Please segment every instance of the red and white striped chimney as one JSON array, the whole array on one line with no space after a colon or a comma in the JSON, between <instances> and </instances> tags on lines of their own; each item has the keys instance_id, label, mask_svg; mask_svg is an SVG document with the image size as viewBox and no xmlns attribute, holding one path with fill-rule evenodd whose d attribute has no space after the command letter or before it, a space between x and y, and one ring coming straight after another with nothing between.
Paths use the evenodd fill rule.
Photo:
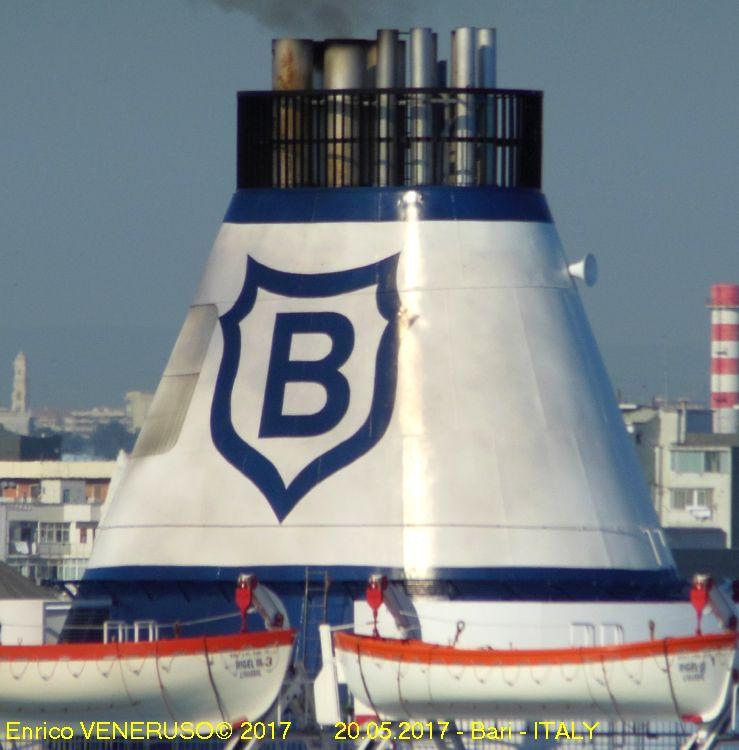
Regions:
<instances>
[{"instance_id":1,"label":"red and white striped chimney","mask_svg":"<svg viewBox=\"0 0 739 750\"><path fill-rule=\"evenodd\" d=\"M739 376L739 284L716 284L711 286L711 300L709 306L712 310L711 317L711 406L714 411L713 428L715 433L736 433L739 426Z\"/></svg>"}]
</instances>

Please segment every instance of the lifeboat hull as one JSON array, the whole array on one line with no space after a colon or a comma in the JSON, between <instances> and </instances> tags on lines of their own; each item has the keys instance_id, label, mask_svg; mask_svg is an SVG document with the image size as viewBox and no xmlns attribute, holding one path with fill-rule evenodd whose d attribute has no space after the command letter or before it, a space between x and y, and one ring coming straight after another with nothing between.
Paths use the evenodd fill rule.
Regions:
<instances>
[{"instance_id":1,"label":"lifeboat hull","mask_svg":"<svg viewBox=\"0 0 739 750\"><path fill-rule=\"evenodd\" d=\"M212 637L188 638L132 643L96 643L0 647L0 718L3 722L17 720L25 727L60 721L80 732L83 721L225 721L252 720L264 714L276 699L290 662L294 631L286 630Z\"/></svg>"},{"instance_id":2,"label":"lifeboat hull","mask_svg":"<svg viewBox=\"0 0 739 750\"><path fill-rule=\"evenodd\" d=\"M736 647L735 632L601 647L506 651L452 648L423 642L382 639L337 632L334 637L335 652L351 692L383 718L441 718L478 719L497 716L513 719L538 719L554 717L558 719L687 720L702 723L712 720L723 710L731 681Z\"/></svg>"}]
</instances>

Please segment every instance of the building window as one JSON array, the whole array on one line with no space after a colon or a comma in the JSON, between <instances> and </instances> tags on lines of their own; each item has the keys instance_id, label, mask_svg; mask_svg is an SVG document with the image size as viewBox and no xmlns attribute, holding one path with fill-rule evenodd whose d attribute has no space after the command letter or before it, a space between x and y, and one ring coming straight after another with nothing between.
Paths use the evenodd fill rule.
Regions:
<instances>
[{"instance_id":1,"label":"building window","mask_svg":"<svg viewBox=\"0 0 739 750\"><path fill-rule=\"evenodd\" d=\"M79 581L82 577L86 568L86 560L69 558L62 561L61 566L61 572L60 579L66 581Z\"/></svg>"},{"instance_id":2,"label":"building window","mask_svg":"<svg viewBox=\"0 0 739 750\"><path fill-rule=\"evenodd\" d=\"M3 498L10 499L17 499L19 496L18 488L16 483L10 480L5 480L0 482L0 489Z\"/></svg>"},{"instance_id":3,"label":"building window","mask_svg":"<svg viewBox=\"0 0 739 750\"><path fill-rule=\"evenodd\" d=\"M671 467L673 471L680 473L726 473L728 453L721 451L682 451L671 451Z\"/></svg>"},{"instance_id":4,"label":"building window","mask_svg":"<svg viewBox=\"0 0 739 750\"><path fill-rule=\"evenodd\" d=\"M92 542L94 539L96 526L98 525L94 522L78 523L79 535L79 540L81 544L86 544Z\"/></svg>"},{"instance_id":5,"label":"building window","mask_svg":"<svg viewBox=\"0 0 739 750\"><path fill-rule=\"evenodd\" d=\"M719 451L706 451L704 455L704 463L705 471L711 473L724 473L726 470L725 466L727 454Z\"/></svg>"},{"instance_id":6,"label":"building window","mask_svg":"<svg viewBox=\"0 0 739 750\"><path fill-rule=\"evenodd\" d=\"M69 488L64 488L62 494L62 499L63 503L70 503L71 499L71 494Z\"/></svg>"},{"instance_id":7,"label":"building window","mask_svg":"<svg viewBox=\"0 0 739 750\"><path fill-rule=\"evenodd\" d=\"M35 524L27 521L11 521L8 525L8 537L10 541L15 541L24 542L29 544L35 541Z\"/></svg>"},{"instance_id":8,"label":"building window","mask_svg":"<svg viewBox=\"0 0 739 750\"><path fill-rule=\"evenodd\" d=\"M670 491L671 497L671 507L676 510L681 510L690 512L697 520L712 520L714 507L713 502L713 488L675 488Z\"/></svg>"},{"instance_id":9,"label":"building window","mask_svg":"<svg viewBox=\"0 0 739 750\"><path fill-rule=\"evenodd\" d=\"M108 482L103 483L97 482L92 484L88 483L87 487L88 497L96 501L103 502L106 498L108 487Z\"/></svg>"},{"instance_id":10,"label":"building window","mask_svg":"<svg viewBox=\"0 0 739 750\"><path fill-rule=\"evenodd\" d=\"M44 543L69 543L70 524L66 523L61 523L39 522L39 542Z\"/></svg>"}]
</instances>

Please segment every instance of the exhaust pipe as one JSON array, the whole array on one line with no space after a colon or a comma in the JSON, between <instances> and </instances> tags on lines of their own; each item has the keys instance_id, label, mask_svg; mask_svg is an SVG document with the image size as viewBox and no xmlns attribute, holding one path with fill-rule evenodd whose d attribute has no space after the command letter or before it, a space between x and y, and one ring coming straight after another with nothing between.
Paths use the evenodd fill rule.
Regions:
<instances>
[{"instance_id":1,"label":"exhaust pipe","mask_svg":"<svg viewBox=\"0 0 739 750\"><path fill-rule=\"evenodd\" d=\"M308 175L307 153L299 141L306 139L309 120L302 114L298 101L289 97L278 97L275 125L280 146L273 164L273 182L280 187L295 187L306 183ZM274 91L290 91L307 90L312 88L314 46L312 41L307 39L283 39L272 40L272 82Z\"/></svg>"},{"instance_id":2,"label":"exhaust pipe","mask_svg":"<svg viewBox=\"0 0 739 750\"><path fill-rule=\"evenodd\" d=\"M395 155L395 146L396 110L394 94L379 94L378 99L378 140L377 163L377 185L386 186L395 183L392 167L396 162ZM397 88L400 63L400 55L399 32L394 29L380 29L377 35L377 52L376 85L380 90Z\"/></svg>"},{"instance_id":3,"label":"exhaust pipe","mask_svg":"<svg viewBox=\"0 0 739 750\"><path fill-rule=\"evenodd\" d=\"M496 108L494 98L486 95L484 108L481 113L484 122L478 123L478 131L486 140L482 145L480 157L480 171L479 180L481 184L496 185L496 178L497 166L495 156L495 149L492 139L496 132ZM496 85L496 30L491 28L481 28L477 30L476 45L477 85L480 88L494 89Z\"/></svg>"},{"instance_id":4,"label":"exhaust pipe","mask_svg":"<svg viewBox=\"0 0 739 750\"><path fill-rule=\"evenodd\" d=\"M475 133L474 97L470 94L459 93L457 97L456 109L454 121L454 137L456 141L454 151L454 183L460 186L473 185L475 180L475 148L472 139ZM475 27L459 27L452 34L452 87L461 89L474 87L476 82L475 71L476 31Z\"/></svg>"},{"instance_id":5,"label":"exhaust pipe","mask_svg":"<svg viewBox=\"0 0 739 750\"><path fill-rule=\"evenodd\" d=\"M413 186L431 183L431 123L430 98L428 94L412 94L410 105L410 120L412 141L410 167L411 171L410 179ZM412 28L410 35L411 88L433 88L436 83L436 38L430 28Z\"/></svg>"},{"instance_id":6,"label":"exhaust pipe","mask_svg":"<svg viewBox=\"0 0 739 750\"><path fill-rule=\"evenodd\" d=\"M329 109L328 124L328 144L327 155L328 185L332 187L349 187L358 183L359 173L359 151L357 144L359 133L359 104L357 95L347 94L328 97L327 104ZM331 40L326 42L324 57L324 88L329 89L362 89L367 73L367 42L360 40Z\"/></svg>"}]
</instances>

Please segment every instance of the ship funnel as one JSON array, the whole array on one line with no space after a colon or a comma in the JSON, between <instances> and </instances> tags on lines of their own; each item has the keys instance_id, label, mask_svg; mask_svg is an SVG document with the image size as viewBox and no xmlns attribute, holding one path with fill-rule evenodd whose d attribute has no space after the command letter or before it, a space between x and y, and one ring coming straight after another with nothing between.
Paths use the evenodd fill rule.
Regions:
<instances>
[{"instance_id":1,"label":"ship funnel","mask_svg":"<svg viewBox=\"0 0 739 750\"><path fill-rule=\"evenodd\" d=\"M371 39L278 39L273 44L272 90L238 93L237 186L149 413L98 537L84 584L86 592L117 599L116 619L144 619L142 613L166 604L168 621L186 618L191 601L203 602L203 618L233 607L220 587L247 570L287 602L291 619L299 620L304 598L334 582L343 587L329 608L336 623L353 619L352 599L375 573L414 591L479 600L597 598L669 596L676 582L676 572L573 278L592 284L597 274L593 256L569 263L541 190L542 92L496 88L495 30L469 27L455 29L451 51L451 86L440 76L435 32L419 26L402 41L396 29L382 29Z\"/></svg>"}]
</instances>

